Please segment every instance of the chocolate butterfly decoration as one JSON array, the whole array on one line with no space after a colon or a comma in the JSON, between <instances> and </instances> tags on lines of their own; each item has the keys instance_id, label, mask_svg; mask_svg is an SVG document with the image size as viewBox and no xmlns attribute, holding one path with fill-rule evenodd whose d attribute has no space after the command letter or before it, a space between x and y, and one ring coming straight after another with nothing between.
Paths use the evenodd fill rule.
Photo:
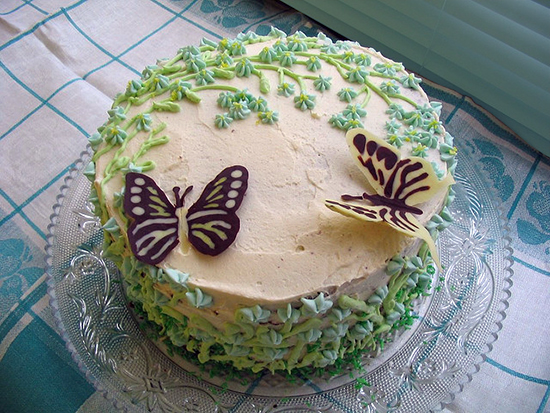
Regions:
<instances>
[{"instance_id":1,"label":"chocolate butterfly decoration","mask_svg":"<svg viewBox=\"0 0 550 413\"><path fill-rule=\"evenodd\" d=\"M224 169L207 185L197 201L184 213L184 199L193 187L188 187L180 197L180 187L173 187L176 201L175 205L171 203L167 196L160 188L153 179L141 173L131 172L127 174L124 197L124 207L126 214L133 219L127 232L131 250L139 261L153 265L160 263L176 246L180 240L180 217L187 223L187 239L195 249L204 254L213 256L222 253L233 243L240 228L240 221L236 213L241 204L248 185L248 172L245 167L237 165Z\"/></svg>"},{"instance_id":2,"label":"chocolate butterfly decoration","mask_svg":"<svg viewBox=\"0 0 550 413\"><path fill-rule=\"evenodd\" d=\"M402 158L399 150L363 129L351 129L346 135L351 154L356 164L364 174L376 193L372 194L364 193L360 196L342 195L342 202L326 200L325 204L329 209L347 216L370 222L384 222L393 228L405 234L423 239L426 243L436 264L440 267L437 251L434 241L425 227L420 224L415 215L421 215L423 211L415 206L432 198L436 193L454 183L453 177L448 173L444 179L440 181L429 161L419 157ZM368 201L371 205L359 205L347 201Z\"/></svg>"}]
</instances>

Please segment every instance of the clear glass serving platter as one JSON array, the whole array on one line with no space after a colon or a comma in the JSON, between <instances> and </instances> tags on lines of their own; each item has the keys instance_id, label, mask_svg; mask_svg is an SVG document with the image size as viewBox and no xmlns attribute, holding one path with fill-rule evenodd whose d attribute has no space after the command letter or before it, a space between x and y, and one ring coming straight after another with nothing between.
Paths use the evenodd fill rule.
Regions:
<instances>
[{"instance_id":1,"label":"clear glass serving platter","mask_svg":"<svg viewBox=\"0 0 550 413\"><path fill-rule=\"evenodd\" d=\"M168 357L162 344L151 339L127 304L117 268L102 256L102 229L88 201L90 183L82 172L90 157L90 151L85 151L65 180L52 215L46 251L49 294L58 328L73 358L90 382L120 409L128 411L262 413L291 412L409 412L439 410L452 401L479 368L497 338L510 296L512 252L505 219L483 174L465 147L460 149L455 189L456 198L450 209L455 221L441 236L438 242L445 272L436 275L430 297L417 304L418 320L411 329L394 335L381 353L364 358L365 372L345 374L328 380L300 377L293 383L276 375L266 374L242 378L238 380L209 376L182 359Z\"/></svg>"}]
</instances>

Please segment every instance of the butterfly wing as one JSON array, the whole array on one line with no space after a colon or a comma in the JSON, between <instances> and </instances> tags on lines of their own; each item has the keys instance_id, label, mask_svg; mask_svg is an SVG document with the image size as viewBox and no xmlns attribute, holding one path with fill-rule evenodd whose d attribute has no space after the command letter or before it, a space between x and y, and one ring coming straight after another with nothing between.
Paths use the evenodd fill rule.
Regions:
<instances>
[{"instance_id":1,"label":"butterfly wing","mask_svg":"<svg viewBox=\"0 0 550 413\"><path fill-rule=\"evenodd\" d=\"M351 129L346 136L349 148L355 163L364 174L379 197L395 201L399 201L403 204L411 206L431 199L438 191L455 182L449 173L443 180L439 180L430 162L420 157L414 157L401 159L399 150L386 142L380 139L363 129Z\"/></svg>"},{"instance_id":2,"label":"butterfly wing","mask_svg":"<svg viewBox=\"0 0 550 413\"><path fill-rule=\"evenodd\" d=\"M151 265L155 265L161 262L179 242L178 237L179 220L176 214L176 208L152 178L140 173L131 172L126 175L126 181L124 197L124 205L125 213L133 220L128 229L127 233L131 249L138 260Z\"/></svg>"},{"instance_id":3,"label":"butterfly wing","mask_svg":"<svg viewBox=\"0 0 550 413\"><path fill-rule=\"evenodd\" d=\"M328 208L343 215L369 222L385 222L393 228L408 235L420 238L425 241L428 246L434 260L439 266L439 261L436 246L430 234L424 226L423 227L412 213L401 211L384 205L380 206L359 205L343 202L328 200L324 202Z\"/></svg>"},{"instance_id":4,"label":"butterfly wing","mask_svg":"<svg viewBox=\"0 0 550 413\"><path fill-rule=\"evenodd\" d=\"M248 172L246 167L235 165L225 169L207 185L196 203L189 208L186 216L188 227L188 240L199 252L209 255L217 255L226 250L235 239L240 227L240 221L236 213L241 204L248 185Z\"/></svg>"}]
</instances>

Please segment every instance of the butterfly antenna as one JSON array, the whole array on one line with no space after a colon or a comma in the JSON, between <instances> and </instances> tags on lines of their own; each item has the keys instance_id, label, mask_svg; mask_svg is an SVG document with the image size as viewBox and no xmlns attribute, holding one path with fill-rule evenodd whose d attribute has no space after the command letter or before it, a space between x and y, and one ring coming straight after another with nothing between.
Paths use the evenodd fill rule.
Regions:
<instances>
[{"instance_id":1,"label":"butterfly antenna","mask_svg":"<svg viewBox=\"0 0 550 413\"><path fill-rule=\"evenodd\" d=\"M181 190L181 188L177 186L173 188L173 191L175 195L176 203L176 208L180 208L184 206L185 202L185 198L188 194L193 188L192 184L186 188L181 196L179 194Z\"/></svg>"}]
</instances>

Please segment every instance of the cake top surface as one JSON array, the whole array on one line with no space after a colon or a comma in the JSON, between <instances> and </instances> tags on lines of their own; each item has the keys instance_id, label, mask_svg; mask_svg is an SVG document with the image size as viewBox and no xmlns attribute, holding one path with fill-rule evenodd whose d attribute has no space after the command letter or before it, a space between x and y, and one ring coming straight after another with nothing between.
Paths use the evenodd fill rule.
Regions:
<instances>
[{"instance_id":1,"label":"cake top surface","mask_svg":"<svg viewBox=\"0 0 550 413\"><path fill-rule=\"evenodd\" d=\"M129 172L146 174L178 215L177 244L157 266L189 273L188 283L207 293L212 291L229 302L237 295L243 304L261 302L277 304L322 292L332 294L338 291L346 293L359 280L368 294L384 282L387 262L396 254L415 254L421 241L381 223L360 221L335 213L325 206L326 199L339 200L342 194L359 195L376 191L354 160L346 139L346 131L359 127L395 148L401 157L421 157L432 167L437 179L446 180L448 157L453 155L450 143L438 117L438 106L431 104L419 86L420 80L396 63L371 50L350 42L333 42L323 36L312 38L298 33L287 37L275 29L270 36L260 37L250 33L233 40L225 39L218 43L205 41L199 46L180 49L175 57L146 69L142 79L129 82L126 92L116 98L107 123L90 139L95 151L96 189L106 208L105 220L112 216L111 225L124 234L137 217L127 211L122 199ZM202 199L222 172L243 166L246 173L245 191L235 188L240 226L234 240L219 255L211 256L198 251L190 232L188 210L204 204ZM424 225L440 210L446 196L445 187L419 204L418 221Z\"/></svg>"}]
</instances>

